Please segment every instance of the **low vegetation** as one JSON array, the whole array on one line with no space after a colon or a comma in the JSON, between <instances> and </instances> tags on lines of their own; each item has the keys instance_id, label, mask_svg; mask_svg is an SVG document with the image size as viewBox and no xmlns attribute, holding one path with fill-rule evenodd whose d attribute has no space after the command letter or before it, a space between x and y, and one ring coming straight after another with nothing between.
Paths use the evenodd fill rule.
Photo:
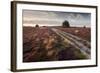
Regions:
<instances>
[{"instance_id":1,"label":"low vegetation","mask_svg":"<svg viewBox=\"0 0 100 73\"><path fill-rule=\"evenodd\" d=\"M23 36L24 34L23 39L23 62L33 62L48 61L52 61L67 60L71 60L86 59L86 56L85 56L77 49L73 46L66 42L64 42L64 41L61 37L56 34L51 30L50 29L49 27L41 27L37 28L31 27L22 27L24 28L23 31ZM58 29L62 30L67 32L78 36L82 38L90 41L90 29L86 28L85 31L84 29L78 28L64 28L60 27L62 28L59 27ZM78 32L75 32L73 31L78 30ZM83 29L84 31L83 33Z\"/></svg>"}]
</instances>

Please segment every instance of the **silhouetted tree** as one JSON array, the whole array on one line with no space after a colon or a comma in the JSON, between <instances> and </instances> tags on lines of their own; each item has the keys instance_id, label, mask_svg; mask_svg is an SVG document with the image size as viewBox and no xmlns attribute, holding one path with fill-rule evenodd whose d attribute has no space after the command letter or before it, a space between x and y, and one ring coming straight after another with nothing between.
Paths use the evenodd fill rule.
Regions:
<instances>
[{"instance_id":1,"label":"silhouetted tree","mask_svg":"<svg viewBox=\"0 0 100 73\"><path fill-rule=\"evenodd\" d=\"M68 21L66 19L62 24L63 27L70 27L70 25Z\"/></svg>"},{"instance_id":2,"label":"silhouetted tree","mask_svg":"<svg viewBox=\"0 0 100 73\"><path fill-rule=\"evenodd\" d=\"M83 28L86 28L85 24Z\"/></svg>"},{"instance_id":3,"label":"silhouetted tree","mask_svg":"<svg viewBox=\"0 0 100 73\"><path fill-rule=\"evenodd\" d=\"M36 23L35 27L39 27L38 23L37 25Z\"/></svg>"}]
</instances>

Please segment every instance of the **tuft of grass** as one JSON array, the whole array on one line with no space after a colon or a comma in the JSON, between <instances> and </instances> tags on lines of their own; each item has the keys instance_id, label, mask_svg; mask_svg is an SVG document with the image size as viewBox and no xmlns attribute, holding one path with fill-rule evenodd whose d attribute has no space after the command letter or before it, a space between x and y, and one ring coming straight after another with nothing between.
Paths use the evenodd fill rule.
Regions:
<instances>
[{"instance_id":1,"label":"tuft of grass","mask_svg":"<svg viewBox=\"0 0 100 73\"><path fill-rule=\"evenodd\" d=\"M79 59L86 59L86 56L79 51L81 50L77 50L73 53L75 53L75 56Z\"/></svg>"}]
</instances>

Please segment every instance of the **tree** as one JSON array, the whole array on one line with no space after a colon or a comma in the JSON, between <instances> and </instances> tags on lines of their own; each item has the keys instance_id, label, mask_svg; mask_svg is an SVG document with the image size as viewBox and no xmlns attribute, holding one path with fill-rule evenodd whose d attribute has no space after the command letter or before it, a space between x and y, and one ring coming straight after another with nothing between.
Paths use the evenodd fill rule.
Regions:
<instances>
[{"instance_id":1,"label":"tree","mask_svg":"<svg viewBox=\"0 0 100 73\"><path fill-rule=\"evenodd\" d=\"M70 25L68 21L66 19L62 24L63 27L70 27Z\"/></svg>"},{"instance_id":2,"label":"tree","mask_svg":"<svg viewBox=\"0 0 100 73\"><path fill-rule=\"evenodd\" d=\"M39 27L38 23L37 25L36 23L35 27Z\"/></svg>"},{"instance_id":3,"label":"tree","mask_svg":"<svg viewBox=\"0 0 100 73\"><path fill-rule=\"evenodd\" d=\"M83 28L86 28L85 24Z\"/></svg>"}]
</instances>

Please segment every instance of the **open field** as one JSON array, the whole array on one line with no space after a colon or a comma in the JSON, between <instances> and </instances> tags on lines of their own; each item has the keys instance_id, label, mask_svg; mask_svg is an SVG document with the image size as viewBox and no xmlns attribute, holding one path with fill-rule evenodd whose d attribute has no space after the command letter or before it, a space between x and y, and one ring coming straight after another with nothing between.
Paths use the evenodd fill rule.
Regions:
<instances>
[{"instance_id":1,"label":"open field","mask_svg":"<svg viewBox=\"0 0 100 73\"><path fill-rule=\"evenodd\" d=\"M65 28L59 27L23 27L23 62L32 62L49 61L54 61L65 60L69 60L90 59L90 58L91 52L90 54L91 47L90 42L91 42L90 38L91 40L90 28L76 27Z\"/></svg>"},{"instance_id":2,"label":"open field","mask_svg":"<svg viewBox=\"0 0 100 73\"><path fill-rule=\"evenodd\" d=\"M89 28L77 27L65 28L57 27L57 29L59 29L68 33L72 34L81 38L88 41L91 41L91 29Z\"/></svg>"}]
</instances>

